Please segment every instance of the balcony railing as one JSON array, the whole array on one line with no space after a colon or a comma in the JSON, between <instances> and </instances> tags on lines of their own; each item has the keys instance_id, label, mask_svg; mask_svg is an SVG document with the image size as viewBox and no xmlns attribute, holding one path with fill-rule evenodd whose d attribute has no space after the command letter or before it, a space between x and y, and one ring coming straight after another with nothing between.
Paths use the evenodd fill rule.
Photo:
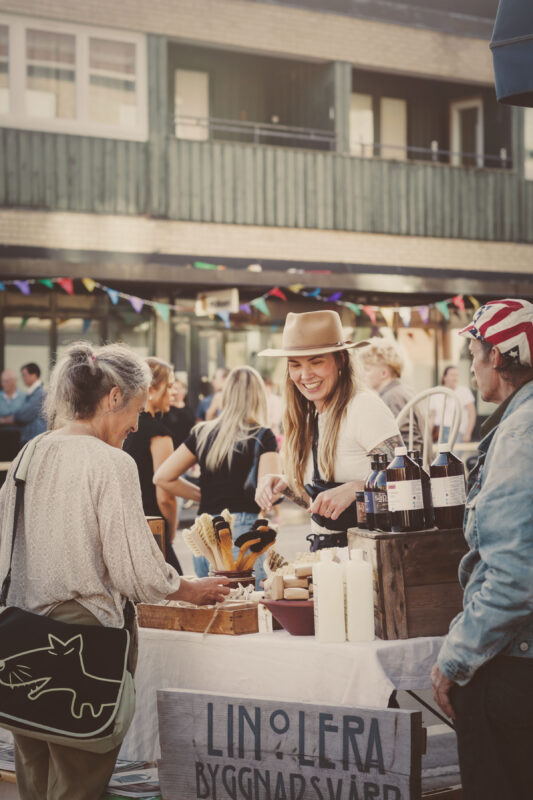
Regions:
<instances>
[{"instance_id":1,"label":"balcony railing","mask_svg":"<svg viewBox=\"0 0 533 800\"><path fill-rule=\"evenodd\" d=\"M211 117L210 118L184 115L177 115L171 118L171 129L178 138L186 140L206 141L213 138L222 140L226 137L215 134L233 134L230 139L257 144L273 143L315 149L335 150L336 136L334 132L321 129L316 129L307 127L282 125L275 122L255 122Z\"/></svg>"}]
</instances>

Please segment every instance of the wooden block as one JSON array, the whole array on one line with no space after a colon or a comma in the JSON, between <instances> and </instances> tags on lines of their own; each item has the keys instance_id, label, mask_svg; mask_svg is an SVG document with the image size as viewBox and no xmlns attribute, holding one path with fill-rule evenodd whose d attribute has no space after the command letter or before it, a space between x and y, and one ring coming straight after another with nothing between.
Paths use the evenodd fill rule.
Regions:
<instances>
[{"instance_id":1,"label":"wooden block","mask_svg":"<svg viewBox=\"0 0 533 800\"><path fill-rule=\"evenodd\" d=\"M292 576L283 576L283 581L285 589L292 588L299 588L308 589L308 579Z\"/></svg>"},{"instance_id":2,"label":"wooden block","mask_svg":"<svg viewBox=\"0 0 533 800\"><path fill-rule=\"evenodd\" d=\"M284 600L309 600L309 590L302 588L286 588L284 592Z\"/></svg>"},{"instance_id":3,"label":"wooden block","mask_svg":"<svg viewBox=\"0 0 533 800\"><path fill-rule=\"evenodd\" d=\"M383 639L393 639L446 634L451 620L462 608L462 592L457 577L459 561L468 549L461 529L420 531L409 533L393 533L351 529L348 533L349 547L362 549L373 569L374 581L374 604L376 635Z\"/></svg>"},{"instance_id":4,"label":"wooden block","mask_svg":"<svg viewBox=\"0 0 533 800\"><path fill-rule=\"evenodd\" d=\"M211 621L216 611L216 607L193 607L162 605L138 604L137 609L140 627L148 627L169 630L197 632L204 633ZM239 635L258 632L257 604L243 603L227 608L219 608L215 618L209 630L210 633L219 634Z\"/></svg>"},{"instance_id":5,"label":"wooden block","mask_svg":"<svg viewBox=\"0 0 533 800\"><path fill-rule=\"evenodd\" d=\"M295 577L311 577L312 573L313 565L311 564L303 564L299 565L295 565Z\"/></svg>"},{"instance_id":6,"label":"wooden block","mask_svg":"<svg viewBox=\"0 0 533 800\"><path fill-rule=\"evenodd\" d=\"M161 517L151 516L147 516L146 519L156 541L164 556L166 557L165 544L165 520Z\"/></svg>"}]
</instances>

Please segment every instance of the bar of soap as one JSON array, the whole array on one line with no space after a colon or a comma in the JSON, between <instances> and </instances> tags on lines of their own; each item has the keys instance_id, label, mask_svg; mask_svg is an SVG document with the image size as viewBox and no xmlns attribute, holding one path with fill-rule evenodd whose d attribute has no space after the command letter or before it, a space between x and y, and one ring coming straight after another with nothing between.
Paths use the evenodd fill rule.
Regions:
<instances>
[{"instance_id":1,"label":"bar of soap","mask_svg":"<svg viewBox=\"0 0 533 800\"><path fill-rule=\"evenodd\" d=\"M300 578L304 577L308 577L312 576L312 564L303 564L299 565L295 565L295 576Z\"/></svg>"},{"instance_id":2,"label":"bar of soap","mask_svg":"<svg viewBox=\"0 0 533 800\"><path fill-rule=\"evenodd\" d=\"M283 576L284 588L301 588L308 589L308 578L300 578L289 575L287 576Z\"/></svg>"},{"instance_id":3,"label":"bar of soap","mask_svg":"<svg viewBox=\"0 0 533 800\"><path fill-rule=\"evenodd\" d=\"M284 592L284 600L309 600L309 590L302 588L286 588Z\"/></svg>"},{"instance_id":4,"label":"bar of soap","mask_svg":"<svg viewBox=\"0 0 533 800\"><path fill-rule=\"evenodd\" d=\"M265 583L265 596L273 600L279 600L283 599L284 595L284 587L283 576L279 575L274 575L270 577L272 578L267 590L267 583Z\"/></svg>"}]
</instances>

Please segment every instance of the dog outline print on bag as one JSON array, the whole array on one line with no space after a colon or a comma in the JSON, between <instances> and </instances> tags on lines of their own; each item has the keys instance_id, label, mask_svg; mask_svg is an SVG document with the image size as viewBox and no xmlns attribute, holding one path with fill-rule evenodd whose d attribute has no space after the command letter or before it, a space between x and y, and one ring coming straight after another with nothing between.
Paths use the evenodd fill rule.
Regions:
<instances>
[{"instance_id":1,"label":"dog outline print on bag","mask_svg":"<svg viewBox=\"0 0 533 800\"><path fill-rule=\"evenodd\" d=\"M67 641L63 641L52 634L48 634L49 646L15 654L0 661L0 683L15 690L25 687L31 687L27 693L27 698L33 701L50 692L72 692L71 713L75 718L80 719L86 706L94 718L100 716L105 706L115 705L116 699L116 689L120 681L96 676L86 671L83 659L83 639L81 634L76 635ZM55 676L48 674L47 663L52 658L68 659L68 673L75 685L65 686L54 684ZM103 683L109 684L110 697L107 703L102 699Z\"/></svg>"}]
</instances>

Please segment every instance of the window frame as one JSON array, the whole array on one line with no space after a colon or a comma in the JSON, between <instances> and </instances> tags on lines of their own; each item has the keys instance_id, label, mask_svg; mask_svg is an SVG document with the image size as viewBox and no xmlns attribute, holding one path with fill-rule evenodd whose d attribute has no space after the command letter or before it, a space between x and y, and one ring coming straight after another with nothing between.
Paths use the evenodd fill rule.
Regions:
<instances>
[{"instance_id":1,"label":"window frame","mask_svg":"<svg viewBox=\"0 0 533 800\"><path fill-rule=\"evenodd\" d=\"M134 141L146 141L148 136L147 59L146 34L67 23L31 17L22 17L0 13L0 24L9 26L8 75L9 97L9 112L5 114L0 113L0 126L45 132L60 133ZM33 29L75 35L75 91L76 115L73 119L33 117L27 115L25 106L27 66L26 53L26 29ZM135 127L123 127L91 121L89 117L89 93L91 69L89 62L89 41L92 37L133 44L136 48L135 71L135 85L136 105L139 121Z\"/></svg>"}]
</instances>

